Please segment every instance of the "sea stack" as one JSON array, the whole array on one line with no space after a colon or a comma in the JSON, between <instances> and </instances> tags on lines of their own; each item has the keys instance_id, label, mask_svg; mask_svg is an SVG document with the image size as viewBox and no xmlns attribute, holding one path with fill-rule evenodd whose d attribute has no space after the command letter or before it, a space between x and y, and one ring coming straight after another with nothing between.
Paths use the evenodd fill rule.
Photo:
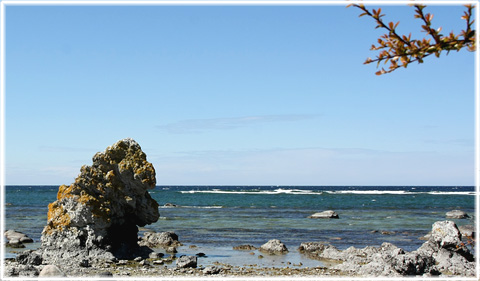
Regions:
<instances>
[{"instance_id":1,"label":"sea stack","mask_svg":"<svg viewBox=\"0 0 480 281\"><path fill-rule=\"evenodd\" d=\"M156 183L154 166L146 160L146 155L141 149L140 145L132 139L127 138L117 142L105 150L94 155L92 166L82 166L80 174L71 185L60 185L56 201L48 205L48 222L42 233L42 244L41 249L44 259L63 259L97 257L112 257L125 258L138 250L138 226L144 226L155 222L159 219L158 204L147 191L154 188Z\"/></svg>"}]
</instances>

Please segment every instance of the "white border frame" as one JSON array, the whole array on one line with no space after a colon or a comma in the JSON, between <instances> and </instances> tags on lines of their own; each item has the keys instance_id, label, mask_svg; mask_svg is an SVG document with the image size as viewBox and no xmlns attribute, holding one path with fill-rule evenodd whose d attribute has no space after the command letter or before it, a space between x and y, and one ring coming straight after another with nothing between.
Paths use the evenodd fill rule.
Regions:
<instances>
[{"instance_id":1,"label":"white border frame","mask_svg":"<svg viewBox=\"0 0 480 281\"><path fill-rule=\"evenodd\" d=\"M166 1L158 0L147 1L141 0L137 1L131 0L124 1L120 0L107 1L103 0L70 0L47 1L41 0L34 1L10 0L0 0L0 132L0 244L0 280L38 280L38 278L16 277L4 277L5 269L4 262L5 252L4 248L5 238L3 234L5 230L4 218L5 190L5 114L6 107L5 102L5 44L6 6L26 6L30 5L39 6L46 6L50 5L59 6L167 6L186 6L190 5L198 6L304 6L345 5L359 3L370 5L404 5L413 4L412 0L371 1L313 0L309 1L301 0L297 1L289 0L256 1L252 0L248 1L242 0L238 1L226 0L200 0L196 1L182 0L170 0ZM475 6L475 26L477 34L476 42L477 48L475 60L475 159L476 219L476 226L477 230L480 226L479 208L480 204L480 161L479 157L480 149L480 80L480 41L479 37L480 27L480 3L476 0L459 1L445 0L423 0L414 2L429 5L462 5L471 4ZM102 278L98 277L92 278L79 277L75 278L48 278L48 280L170 280L272 280L390 280L411 280L413 277L392 278L382 277L324 277L217 277L154 277ZM448 278L448 280L478 280L480 276L480 245L478 230L476 236L476 269L477 277ZM418 277L414 280L433 280L438 281L444 278L439 277L429 278Z\"/></svg>"}]
</instances>

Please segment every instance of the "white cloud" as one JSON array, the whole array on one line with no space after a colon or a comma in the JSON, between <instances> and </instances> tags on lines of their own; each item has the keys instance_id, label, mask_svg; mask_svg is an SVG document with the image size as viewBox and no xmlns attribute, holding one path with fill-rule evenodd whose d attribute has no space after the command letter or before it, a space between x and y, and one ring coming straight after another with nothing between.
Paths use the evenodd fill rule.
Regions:
<instances>
[{"instance_id":1,"label":"white cloud","mask_svg":"<svg viewBox=\"0 0 480 281\"><path fill-rule=\"evenodd\" d=\"M251 126L264 123L283 122L294 122L306 120L318 117L320 115L310 114L290 114L286 115L273 115L253 116L222 118L200 119L189 119L163 125L157 126L157 128L173 134L177 134L200 133L205 131L218 130L229 130L238 128Z\"/></svg>"}]
</instances>

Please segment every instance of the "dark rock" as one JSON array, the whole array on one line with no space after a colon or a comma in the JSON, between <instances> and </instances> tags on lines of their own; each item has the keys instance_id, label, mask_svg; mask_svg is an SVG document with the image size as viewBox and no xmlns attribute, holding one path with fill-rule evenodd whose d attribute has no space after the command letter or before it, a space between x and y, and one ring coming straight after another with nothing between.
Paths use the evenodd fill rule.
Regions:
<instances>
[{"instance_id":1,"label":"dark rock","mask_svg":"<svg viewBox=\"0 0 480 281\"><path fill-rule=\"evenodd\" d=\"M196 256L199 257L206 257L206 254L204 253L197 253Z\"/></svg>"},{"instance_id":2,"label":"dark rock","mask_svg":"<svg viewBox=\"0 0 480 281\"><path fill-rule=\"evenodd\" d=\"M176 267L179 268L196 268L197 266L197 257L195 256L182 256L178 258L176 262Z\"/></svg>"},{"instance_id":3,"label":"dark rock","mask_svg":"<svg viewBox=\"0 0 480 281\"><path fill-rule=\"evenodd\" d=\"M17 256L15 259L18 263L26 265L41 265L43 261L43 260L42 256L38 253L32 250L27 250L17 255Z\"/></svg>"},{"instance_id":4,"label":"dark rock","mask_svg":"<svg viewBox=\"0 0 480 281\"><path fill-rule=\"evenodd\" d=\"M236 250L247 250L249 251L258 249L257 248L257 247L250 245L241 245L237 246L234 246L233 249Z\"/></svg>"},{"instance_id":5,"label":"dark rock","mask_svg":"<svg viewBox=\"0 0 480 281\"><path fill-rule=\"evenodd\" d=\"M446 218L455 219L464 219L469 218L469 216L466 212L459 210L453 210L446 213Z\"/></svg>"},{"instance_id":6,"label":"dark rock","mask_svg":"<svg viewBox=\"0 0 480 281\"><path fill-rule=\"evenodd\" d=\"M80 267L84 267L86 268L90 267L90 265L89 260L85 259L83 259L80 263L80 265L79 263Z\"/></svg>"},{"instance_id":7,"label":"dark rock","mask_svg":"<svg viewBox=\"0 0 480 281\"><path fill-rule=\"evenodd\" d=\"M322 212L316 213L308 217L308 218L321 219L332 219L330 218L338 219L339 217L339 216L335 211L331 210L327 210Z\"/></svg>"},{"instance_id":8,"label":"dark rock","mask_svg":"<svg viewBox=\"0 0 480 281\"><path fill-rule=\"evenodd\" d=\"M103 271L98 273L97 272L96 277L113 277L113 274L111 272L107 271Z\"/></svg>"},{"instance_id":9,"label":"dark rock","mask_svg":"<svg viewBox=\"0 0 480 281\"><path fill-rule=\"evenodd\" d=\"M171 203L166 203L165 202L164 207L179 207L179 205Z\"/></svg>"},{"instance_id":10,"label":"dark rock","mask_svg":"<svg viewBox=\"0 0 480 281\"><path fill-rule=\"evenodd\" d=\"M281 241L276 239L273 239L264 244L259 248L260 251L265 252L271 254L283 254L287 252L288 252L288 250L286 246Z\"/></svg>"}]
</instances>

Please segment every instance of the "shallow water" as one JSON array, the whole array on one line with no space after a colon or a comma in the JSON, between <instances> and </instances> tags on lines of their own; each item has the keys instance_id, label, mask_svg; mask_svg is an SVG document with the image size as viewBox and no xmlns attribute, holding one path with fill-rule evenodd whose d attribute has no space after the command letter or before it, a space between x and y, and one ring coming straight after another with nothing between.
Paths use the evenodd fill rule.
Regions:
<instances>
[{"instance_id":1,"label":"shallow water","mask_svg":"<svg viewBox=\"0 0 480 281\"><path fill-rule=\"evenodd\" d=\"M378 246L385 242L390 242L409 251L414 250L425 242L419 239L430 231L433 223L440 220L445 220L445 213L454 209L460 209L470 214L472 218L464 220L454 220L458 225L473 224L475 215L475 195L474 187L359 187L341 186L333 187L317 186L313 187L217 186L159 186L149 192L160 205L160 218L156 223L147 226L142 230L167 231L174 231L185 246L180 248L178 253L204 252L208 258L199 258L199 263L226 262L233 265L254 264L265 266L281 266L289 262L311 267L321 265L320 261L312 261L299 254L296 250L302 242L324 241L342 249L352 246L359 248L367 246ZM47 220L48 204L56 200L57 186L6 186L5 225L6 229L14 229L25 233L38 242ZM254 251L255 255L245 252L232 250L233 246L248 244L258 247L271 239L278 239L285 243L290 251L288 255L258 258L259 253ZM325 210L335 210L341 219L308 219L309 215ZM163 207L167 203L175 204L179 207ZM7 256L11 256L13 250L7 248ZM198 249L189 249L189 245L196 245ZM388 235L381 234L381 231L389 231Z\"/></svg>"}]
</instances>

